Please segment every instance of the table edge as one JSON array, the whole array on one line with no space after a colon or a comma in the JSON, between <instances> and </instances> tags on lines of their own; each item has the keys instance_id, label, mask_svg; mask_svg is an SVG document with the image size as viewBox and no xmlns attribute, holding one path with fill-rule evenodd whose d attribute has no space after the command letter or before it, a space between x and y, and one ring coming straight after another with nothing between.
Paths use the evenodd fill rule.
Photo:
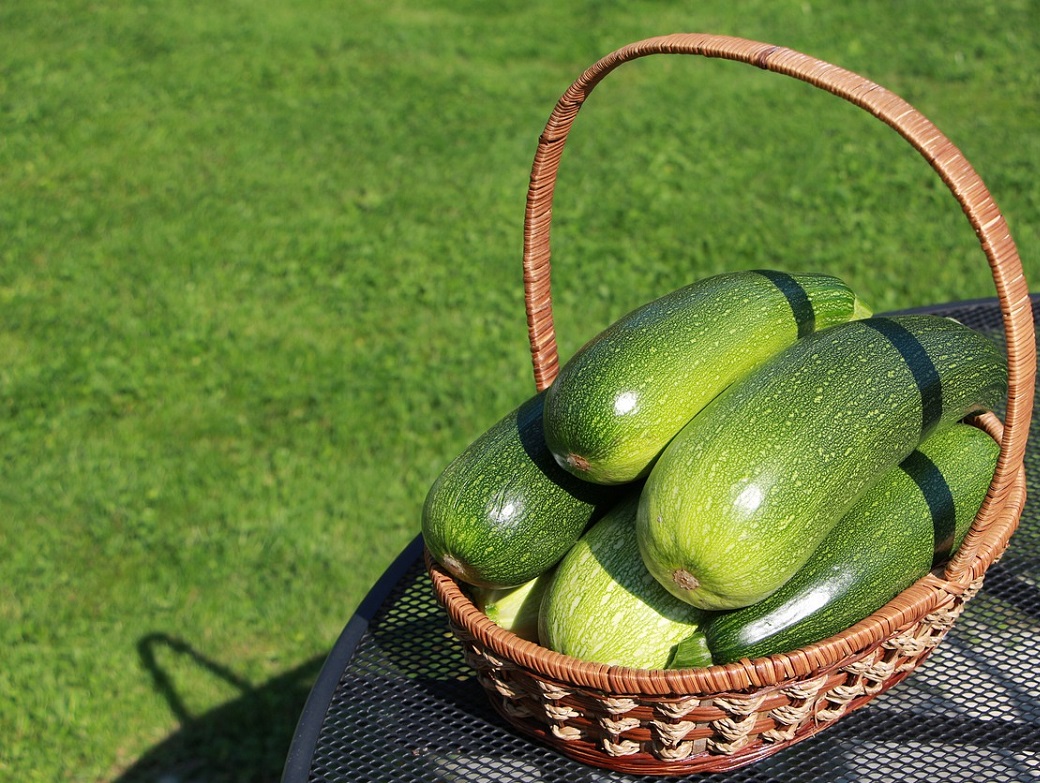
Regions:
<instances>
[{"instance_id":1,"label":"table edge","mask_svg":"<svg viewBox=\"0 0 1040 783\"><path fill-rule=\"evenodd\" d=\"M309 693L293 736L281 777L282 783L305 783L309 779L313 757L324 720L339 683L373 617L395 586L421 555L423 550L423 537L419 533L399 554L367 594L351 617L323 664Z\"/></svg>"}]
</instances>

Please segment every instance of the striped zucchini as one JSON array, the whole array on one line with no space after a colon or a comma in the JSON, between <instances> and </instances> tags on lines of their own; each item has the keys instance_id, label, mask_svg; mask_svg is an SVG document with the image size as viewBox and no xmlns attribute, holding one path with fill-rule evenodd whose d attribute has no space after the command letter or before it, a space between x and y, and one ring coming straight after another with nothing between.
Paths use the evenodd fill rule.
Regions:
<instances>
[{"instance_id":1,"label":"striped zucchini","mask_svg":"<svg viewBox=\"0 0 1040 783\"><path fill-rule=\"evenodd\" d=\"M702 611L672 596L650 575L642 561L635 537L635 519L638 503L638 492L632 492L585 533L557 566L546 590L539 617L539 638L543 646L586 661L650 669L668 667L679 643L695 633L704 616ZM686 665L710 665L705 646L703 659L685 660Z\"/></svg>"},{"instance_id":2,"label":"striped zucchini","mask_svg":"<svg viewBox=\"0 0 1040 783\"><path fill-rule=\"evenodd\" d=\"M546 439L556 459L565 469L586 480L612 485L644 478L662 449L692 416L729 384L806 333L869 314L850 289L837 278L816 274L791 275L773 271L744 271L705 278L632 311L587 343L564 365L548 391L545 404Z\"/></svg>"},{"instance_id":3,"label":"striped zucchini","mask_svg":"<svg viewBox=\"0 0 1040 783\"><path fill-rule=\"evenodd\" d=\"M482 434L445 468L428 492L422 511L422 531L428 552L454 577L470 584L491 588L514 587L537 577L560 560L592 520L601 514L601 506L609 505L618 490L582 481L559 468L546 447L543 432L543 393L537 394Z\"/></svg>"},{"instance_id":4,"label":"striped zucchini","mask_svg":"<svg viewBox=\"0 0 1040 783\"><path fill-rule=\"evenodd\" d=\"M999 452L999 444L978 427L956 423L929 436L914 452L870 489L841 520L804 565L783 587L760 603L712 616L702 630L716 664L785 652L821 640L846 629L878 609L956 550L979 510L991 480Z\"/></svg>"},{"instance_id":5,"label":"striped zucchini","mask_svg":"<svg viewBox=\"0 0 1040 783\"><path fill-rule=\"evenodd\" d=\"M870 319L837 325L805 337L723 392L687 425L662 454L646 482L638 517L638 541L648 568L673 594L703 609L733 609L755 603L777 590L799 569L861 493L910 454L932 429L958 421L971 412L993 409L1007 390L1007 369L1004 355L992 340L950 319L924 315Z\"/></svg>"}]
</instances>

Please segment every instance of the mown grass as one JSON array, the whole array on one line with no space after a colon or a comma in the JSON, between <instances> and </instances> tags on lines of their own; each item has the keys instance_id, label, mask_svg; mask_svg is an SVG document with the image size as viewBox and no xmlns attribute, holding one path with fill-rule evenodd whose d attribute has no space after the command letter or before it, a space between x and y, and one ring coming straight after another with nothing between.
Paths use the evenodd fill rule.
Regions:
<instances>
[{"instance_id":1,"label":"mown grass","mask_svg":"<svg viewBox=\"0 0 1040 783\"><path fill-rule=\"evenodd\" d=\"M586 64L628 41L675 30L728 33L790 46L858 71L903 95L939 125L977 166L1008 218L1031 279L1040 275L1037 9L1034 3L634 2L489 4L460 0L181 2L6 0L0 14L0 777L23 781L143 780L163 774L218 780L276 780L310 678L367 588L418 529L418 508L433 477L467 442L531 393L519 266L524 198L534 143L556 99ZM750 266L825 270L846 276L878 310L994 294L981 253L956 204L931 171L890 129L814 88L731 63L658 57L627 66L598 88L575 128L561 171L554 224L554 282L563 357L625 310L701 275Z\"/></svg>"}]
</instances>

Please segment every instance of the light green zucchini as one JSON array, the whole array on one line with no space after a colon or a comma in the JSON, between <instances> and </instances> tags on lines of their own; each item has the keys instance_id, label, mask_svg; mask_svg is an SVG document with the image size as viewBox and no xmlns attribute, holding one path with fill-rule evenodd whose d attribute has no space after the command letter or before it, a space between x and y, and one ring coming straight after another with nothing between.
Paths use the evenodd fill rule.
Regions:
<instances>
[{"instance_id":1,"label":"light green zucchini","mask_svg":"<svg viewBox=\"0 0 1040 783\"><path fill-rule=\"evenodd\" d=\"M539 635L542 645L561 653L592 662L650 669L668 667L679 643L695 633L704 615L702 611L673 597L656 581L643 564L635 537L635 517L638 504L638 492L634 492L612 509L583 535L555 569L544 596L539 617ZM705 666L711 661L704 646L704 657L694 663Z\"/></svg>"},{"instance_id":2,"label":"light green zucchini","mask_svg":"<svg viewBox=\"0 0 1040 783\"><path fill-rule=\"evenodd\" d=\"M734 609L763 600L790 579L862 493L911 453L929 432L959 420L971 412L993 409L1007 390L1007 369L1004 354L992 340L952 320L924 315L870 319L837 325L803 338L727 389L693 419L668 446L651 473L642 494L637 527L640 550L650 571L672 594L704 609Z\"/></svg>"},{"instance_id":3,"label":"light green zucchini","mask_svg":"<svg viewBox=\"0 0 1040 783\"><path fill-rule=\"evenodd\" d=\"M499 626L528 641L538 643L538 621L541 602L553 573L552 569L535 578L516 587L506 588L495 588L471 587L470 591L474 600L474 604Z\"/></svg>"},{"instance_id":4,"label":"light green zucchini","mask_svg":"<svg viewBox=\"0 0 1040 783\"><path fill-rule=\"evenodd\" d=\"M585 480L608 484L628 482L645 477L660 452L690 418L723 389L802 336L827 326L870 315L848 286L835 277L817 274L793 274L763 270L722 274L706 278L649 303L624 316L583 346L563 367L548 390L545 405L545 434L550 449L561 466Z\"/></svg>"}]
</instances>

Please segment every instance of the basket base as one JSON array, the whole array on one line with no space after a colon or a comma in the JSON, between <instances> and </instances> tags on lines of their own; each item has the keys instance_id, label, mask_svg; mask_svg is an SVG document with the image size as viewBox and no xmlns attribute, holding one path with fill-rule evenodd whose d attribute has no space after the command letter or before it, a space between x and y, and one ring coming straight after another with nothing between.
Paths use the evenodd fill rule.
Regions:
<instances>
[{"instance_id":1,"label":"basket base","mask_svg":"<svg viewBox=\"0 0 1040 783\"><path fill-rule=\"evenodd\" d=\"M573 760L586 765L621 773L648 776L679 776L732 771L752 764L774 755L794 745L811 738L833 726L843 717L865 706L874 698L906 679L926 659L923 655L913 669L897 673L884 682L874 691L850 700L839 713L828 719L814 719L803 722L788 738L778 741L767 741L759 738L730 753L713 752L705 747L682 759L667 761L647 752L622 753L615 755L606 749L607 738L603 737L597 742L586 738L562 739L546 729L545 723L519 716L510 710L509 701L489 690L488 695L493 709L511 726L525 736ZM760 734L770 729L760 721L755 727Z\"/></svg>"}]
</instances>

